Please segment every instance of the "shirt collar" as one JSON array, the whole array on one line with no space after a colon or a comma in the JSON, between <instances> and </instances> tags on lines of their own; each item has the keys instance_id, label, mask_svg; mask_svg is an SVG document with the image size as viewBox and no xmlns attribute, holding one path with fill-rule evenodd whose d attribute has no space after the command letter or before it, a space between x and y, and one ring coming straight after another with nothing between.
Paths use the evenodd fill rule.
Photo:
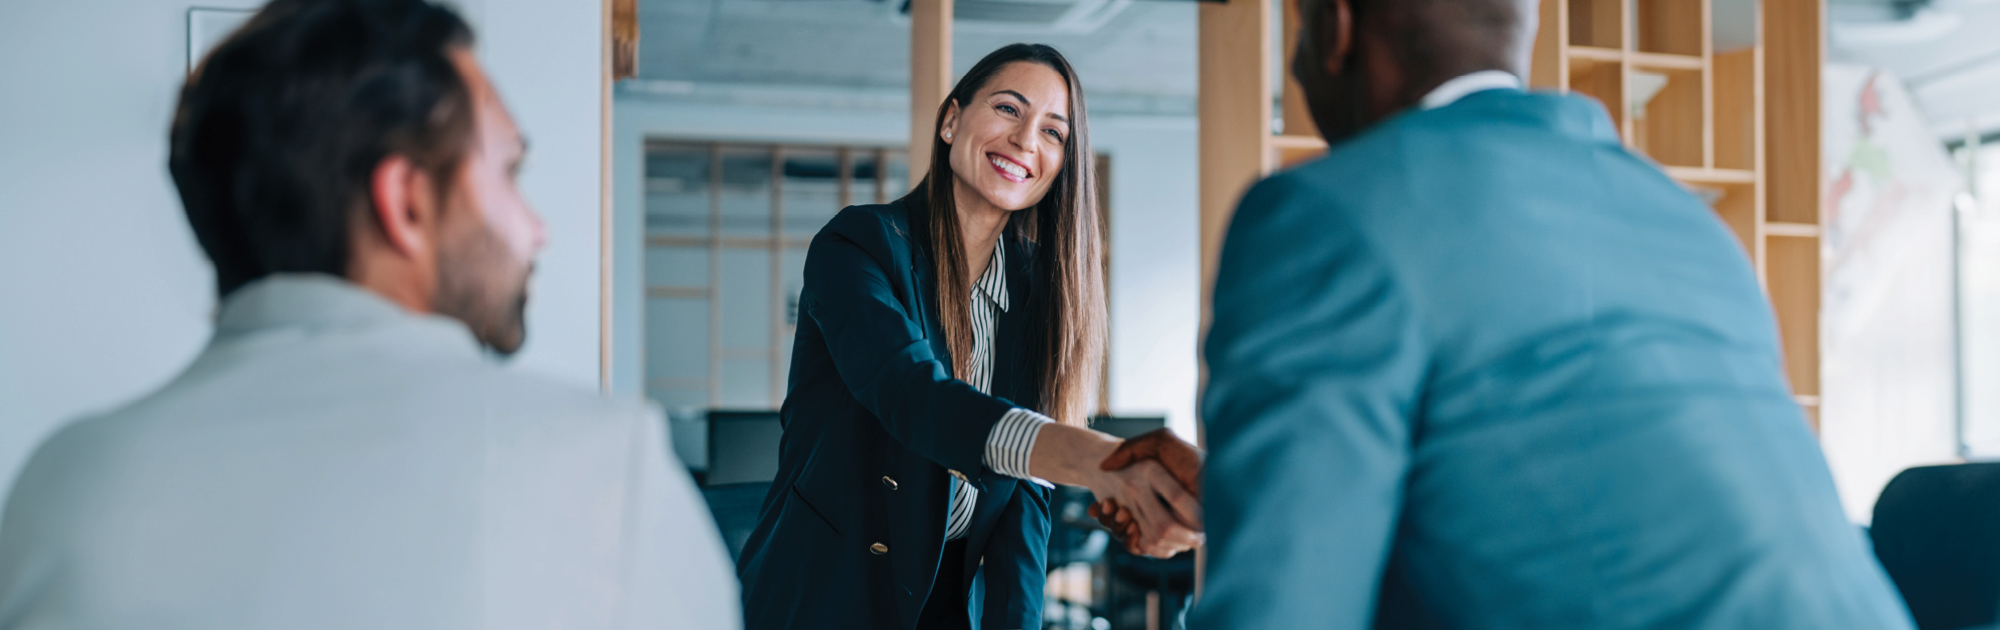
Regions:
<instances>
[{"instance_id":1,"label":"shirt collar","mask_svg":"<svg viewBox=\"0 0 2000 630\"><path fill-rule=\"evenodd\" d=\"M983 296L994 304L1003 312L1009 309L1009 300L1005 281L1004 238L997 240L993 254L986 270L974 286L975 296Z\"/></svg>"},{"instance_id":2,"label":"shirt collar","mask_svg":"<svg viewBox=\"0 0 2000 630\"><path fill-rule=\"evenodd\" d=\"M313 273L278 273L256 280L231 292L222 301L216 317L216 332L219 338L279 328L342 329L400 326L448 346L477 352L478 342L462 322L445 316L413 313L369 290L335 276Z\"/></svg>"},{"instance_id":3,"label":"shirt collar","mask_svg":"<svg viewBox=\"0 0 2000 630\"><path fill-rule=\"evenodd\" d=\"M1420 109L1427 110L1440 108L1451 104L1468 95L1478 92L1495 89L1521 89L1521 82L1515 75L1501 70L1482 70L1457 77L1443 83L1422 98L1420 102Z\"/></svg>"}]
</instances>

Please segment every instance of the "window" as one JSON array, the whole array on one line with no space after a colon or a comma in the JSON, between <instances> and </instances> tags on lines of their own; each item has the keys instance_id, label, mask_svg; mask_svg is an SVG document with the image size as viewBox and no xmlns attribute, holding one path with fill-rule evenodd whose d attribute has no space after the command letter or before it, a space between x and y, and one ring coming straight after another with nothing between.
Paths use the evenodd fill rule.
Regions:
<instances>
[{"instance_id":1,"label":"window","mask_svg":"<svg viewBox=\"0 0 2000 630\"><path fill-rule=\"evenodd\" d=\"M784 395L806 250L811 238L842 208L857 203L884 203L910 189L904 151L884 147L765 145L718 143L654 142L646 146L645 237L645 370L647 395L672 411L717 408L776 409Z\"/></svg>"}]
</instances>

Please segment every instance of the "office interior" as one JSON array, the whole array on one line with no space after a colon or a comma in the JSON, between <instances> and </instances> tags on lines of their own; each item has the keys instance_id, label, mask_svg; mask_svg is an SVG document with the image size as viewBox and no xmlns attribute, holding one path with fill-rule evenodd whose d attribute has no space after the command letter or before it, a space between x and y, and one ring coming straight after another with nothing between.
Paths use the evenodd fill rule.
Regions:
<instances>
[{"instance_id":1,"label":"office interior","mask_svg":"<svg viewBox=\"0 0 2000 630\"><path fill-rule=\"evenodd\" d=\"M522 185L552 234L532 286L529 343L513 364L620 396L647 397L665 408L671 449L703 485L728 544L740 546L771 476L806 243L842 206L894 200L921 178L931 113L959 72L990 50L1018 40L1052 44L1072 59L1088 91L1108 229L1109 355L1098 428L1126 436L1161 426L1199 440L1200 344L1208 280L1233 203L1250 182L1325 151L1285 70L1297 17L1284 0L607 0L601 3L465 0L454 2L480 34L479 52L534 146ZM1896 475L1915 466L1978 465L2000 455L2000 276L2000 39L2000 2L1976 0L1542 0L1530 86L1585 94L1604 103L1625 142L1706 202L1739 239L1774 307L1791 384L1828 458L1850 520L1867 528ZM209 335L214 307L212 275L186 226L164 166L167 120L192 60L260 3L251 0L111 0L10 3L0 15L0 215L0 482L9 482L32 448L62 422L152 389L183 367ZM1127 556L1082 514L1087 492L1055 506L1046 628L1169 628L1195 583L1193 557L1156 560ZM1944 510L1930 519L1986 518Z\"/></svg>"}]
</instances>

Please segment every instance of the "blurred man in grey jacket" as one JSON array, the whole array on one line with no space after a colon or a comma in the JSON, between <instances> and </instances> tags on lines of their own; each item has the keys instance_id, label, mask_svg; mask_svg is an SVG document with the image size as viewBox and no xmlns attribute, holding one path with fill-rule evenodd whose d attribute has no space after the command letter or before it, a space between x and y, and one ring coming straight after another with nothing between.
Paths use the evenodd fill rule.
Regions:
<instances>
[{"instance_id":1,"label":"blurred man in grey jacket","mask_svg":"<svg viewBox=\"0 0 2000 630\"><path fill-rule=\"evenodd\" d=\"M455 14L422 0L276 0L220 46L188 80L173 124L170 167L194 231L214 264L222 301L214 337L188 369L161 389L117 410L70 424L41 445L12 491L0 529L0 628L725 628L740 625L736 577L696 488L668 457L657 410L503 369L493 358L521 347L526 281L544 228L514 184L526 145L470 51L471 32Z\"/></svg>"}]
</instances>

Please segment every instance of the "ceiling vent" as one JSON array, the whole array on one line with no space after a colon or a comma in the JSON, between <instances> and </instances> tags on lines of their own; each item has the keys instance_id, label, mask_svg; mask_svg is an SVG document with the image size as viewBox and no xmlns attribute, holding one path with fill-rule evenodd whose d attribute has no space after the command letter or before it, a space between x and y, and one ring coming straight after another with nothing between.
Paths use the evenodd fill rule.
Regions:
<instances>
[{"instance_id":1,"label":"ceiling vent","mask_svg":"<svg viewBox=\"0 0 2000 630\"><path fill-rule=\"evenodd\" d=\"M1133 0L954 0L953 20L955 28L967 30L1018 31L1061 33L1092 33L1125 9ZM896 17L901 22L907 23L910 3L906 0L900 4Z\"/></svg>"}]
</instances>

